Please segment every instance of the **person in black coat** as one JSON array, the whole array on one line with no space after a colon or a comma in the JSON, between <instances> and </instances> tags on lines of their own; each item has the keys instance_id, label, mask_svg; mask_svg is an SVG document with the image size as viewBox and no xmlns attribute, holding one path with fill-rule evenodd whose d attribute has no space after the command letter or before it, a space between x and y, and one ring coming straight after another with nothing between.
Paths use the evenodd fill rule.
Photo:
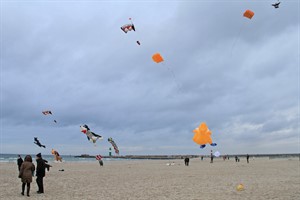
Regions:
<instances>
[{"instance_id":1,"label":"person in black coat","mask_svg":"<svg viewBox=\"0 0 300 200\"><path fill-rule=\"evenodd\" d=\"M187 156L184 160L185 162L185 166L188 166L189 164L189 158Z\"/></svg>"},{"instance_id":2,"label":"person in black coat","mask_svg":"<svg viewBox=\"0 0 300 200\"><path fill-rule=\"evenodd\" d=\"M37 193L39 194L44 193L43 180L43 179L45 175L46 164L44 160L42 158L41 153L38 153L36 156L37 167L36 170L36 177L37 175L36 181L38 186L38 190Z\"/></svg>"},{"instance_id":3,"label":"person in black coat","mask_svg":"<svg viewBox=\"0 0 300 200\"><path fill-rule=\"evenodd\" d=\"M19 172L20 170L20 168L23 162L23 160L21 156L19 154L18 156L17 163Z\"/></svg>"}]
</instances>

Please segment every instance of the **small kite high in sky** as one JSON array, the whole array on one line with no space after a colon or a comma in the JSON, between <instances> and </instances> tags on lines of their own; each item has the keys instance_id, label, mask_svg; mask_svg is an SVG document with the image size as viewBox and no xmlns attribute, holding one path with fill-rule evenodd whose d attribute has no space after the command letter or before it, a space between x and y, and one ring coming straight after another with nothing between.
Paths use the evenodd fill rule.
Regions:
<instances>
[{"instance_id":1,"label":"small kite high in sky","mask_svg":"<svg viewBox=\"0 0 300 200\"><path fill-rule=\"evenodd\" d=\"M49 110L45 110L47 111L43 111L41 112L45 115L50 115L48 114L52 115L52 112Z\"/></svg>"},{"instance_id":2,"label":"small kite high in sky","mask_svg":"<svg viewBox=\"0 0 300 200\"><path fill-rule=\"evenodd\" d=\"M52 115L52 111L48 110L46 110L41 112L45 115ZM54 119L53 121L56 123L58 122Z\"/></svg>"},{"instance_id":3,"label":"small kite high in sky","mask_svg":"<svg viewBox=\"0 0 300 200\"><path fill-rule=\"evenodd\" d=\"M164 60L160 53L155 53L152 57L153 61L157 63L163 62Z\"/></svg>"},{"instance_id":4,"label":"small kite high in sky","mask_svg":"<svg viewBox=\"0 0 300 200\"><path fill-rule=\"evenodd\" d=\"M40 147L46 148L46 146L41 144L37 137L34 137L34 144L38 145Z\"/></svg>"},{"instance_id":5,"label":"small kite high in sky","mask_svg":"<svg viewBox=\"0 0 300 200\"><path fill-rule=\"evenodd\" d=\"M119 155L119 150L116 144L112 138L110 138L112 137L108 138L108 143L109 141L112 145L114 149L116 154Z\"/></svg>"},{"instance_id":6,"label":"small kite high in sky","mask_svg":"<svg viewBox=\"0 0 300 200\"><path fill-rule=\"evenodd\" d=\"M129 31L134 31L135 33L136 29L133 23L131 18L129 18L129 19L131 23L130 24L126 24L121 27L120 27L123 32L127 34ZM140 41L137 40L136 43L139 45L141 45Z\"/></svg>"},{"instance_id":7,"label":"small kite high in sky","mask_svg":"<svg viewBox=\"0 0 300 200\"><path fill-rule=\"evenodd\" d=\"M103 139L103 137L99 135L94 133L93 131L92 133L87 125L82 125L81 127L80 125L81 133L82 131L85 135L86 134L88 140L90 141L90 139L93 143L97 143L95 142L99 139Z\"/></svg>"},{"instance_id":8,"label":"small kite high in sky","mask_svg":"<svg viewBox=\"0 0 300 200\"><path fill-rule=\"evenodd\" d=\"M279 8L279 4L282 2L278 1L277 3L272 4L272 7L273 5L275 9Z\"/></svg>"},{"instance_id":9,"label":"small kite high in sky","mask_svg":"<svg viewBox=\"0 0 300 200\"><path fill-rule=\"evenodd\" d=\"M123 30L125 34L126 33L129 31L133 31L131 30L135 31L135 29L134 24L126 24L122 26L121 28L122 32Z\"/></svg>"},{"instance_id":10,"label":"small kite high in sky","mask_svg":"<svg viewBox=\"0 0 300 200\"><path fill-rule=\"evenodd\" d=\"M254 12L250 10L246 10L243 15L245 17L249 19L252 19L253 15L254 17Z\"/></svg>"},{"instance_id":11,"label":"small kite high in sky","mask_svg":"<svg viewBox=\"0 0 300 200\"><path fill-rule=\"evenodd\" d=\"M200 145L200 148L203 148L207 145L205 144L210 144L212 146L216 146L217 144L212 142L211 136L211 132L208 128L205 122L203 122L194 130L192 131L195 133L193 139L194 142Z\"/></svg>"}]
</instances>

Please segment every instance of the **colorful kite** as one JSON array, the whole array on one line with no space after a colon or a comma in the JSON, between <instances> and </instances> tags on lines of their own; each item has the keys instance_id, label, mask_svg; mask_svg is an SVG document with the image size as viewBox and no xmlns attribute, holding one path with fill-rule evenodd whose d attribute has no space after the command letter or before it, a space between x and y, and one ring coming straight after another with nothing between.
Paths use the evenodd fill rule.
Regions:
<instances>
[{"instance_id":1,"label":"colorful kite","mask_svg":"<svg viewBox=\"0 0 300 200\"><path fill-rule=\"evenodd\" d=\"M58 152L55 150L53 148L51 152L53 156L54 154L54 159L55 161L59 161L62 162L62 159Z\"/></svg>"},{"instance_id":2,"label":"colorful kite","mask_svg":"<svg viewBox=\"0 0 300 200\"><path fill-rule=\"evenodd\" d=\"M108 137L108 142L110 142L114 149L116 154L119 155L119 151L117 146L113 139L110 137L109 139Z\"/></svg>"},{"instance_id":3,"label":"colorful kite","mask_svg":"<svg viewBox=\"0 0 300 200\"><path fill-rule=\"evenodd\" d=\"M50 115L48 114L52 115L52 112L49 110L45 110L47 111L43 111L41 112L45 115Z\"/></svg>"},{"instance_id":4,"label":"colorful kite","mask_svg":"<svg viewBox=\"0 0 300 200\"><path fill-rule=\"evenodd\" d=\"M129 31L134 31L135 33L136 30L131 18L129 18L129 19L131 23L130 24L126 24L121 27L120 27L123 32L127 34ZM141 45L140 41L137 40L136 43L139 45Z\"/></svg>"},{"instance_id":5,"label":"colorful kite","mask_svg":"<svg viewBox=\"0 0 300 200\"><path fill-rule=\"evenodd\" d=\"M207 145L205 144L210 144L212 146L216 146L217 144L212 142L211 136L211 132L208 128L206 124L204 122L200 124L199 127L192 131L195 133L193 139L194 142L200 145L200 148L203 148Z\"/></svg>"},{"instance_id":6,"label":"colorful kite","mask_svg":"<svg viewBox=\"0 0 300 200\"><path fill-rule=\"evenodd\" d=\"M52 115L52 111L48 110L46 110L41 112L45 115ZM52 120L56 123L58 122L56 120Z\"/></svg>"},{"instance_id":7,"label":"colorful kite","mask_svg":"<svg viewBox=\"0 0 300 200\"><path fill-rule=\"evenodd\" d=\"M96 155L96 160L98 160L98 161L102 159L102 157L99 153L99 155Z\"/></svg>"},{"instance_id":8,"label":"colorful kite","mask_svg":"<svg viewBox=\"0 0 300 200\"><path fill-rule=\"evenodd\" d=\"M99 139L103 139L103 137L94 133L93 131L92 133L87 125L82 125L84 126L80 126L81 132L84 132L82 133L86 134L88 140L90 141L90 139L93 143L97 143L95 142Z\"/></svg>"},{"instance_id":9,"label":"colorful kite","mask_svg":"<svg viewBox=\"0 0 300 200\"><path fill-rule=\"evenodd\" d=\"M41 144L37 137L34 137L34 144L38 145L40 147L46 148L46 146Z\"/></svg>"},{"instance_id":10,"label":"colorful kite","mask_svg":"<svg viewBox=\"0 0 300 200\"><path fill-rule=\"evenodd\" d=\"M122 26L121 28L122 32L123 30L125 34L126 33L129 31L133 31L131 30L135 31L135 29L134 24L126 24Z\"/></svg>"}]
</instances>

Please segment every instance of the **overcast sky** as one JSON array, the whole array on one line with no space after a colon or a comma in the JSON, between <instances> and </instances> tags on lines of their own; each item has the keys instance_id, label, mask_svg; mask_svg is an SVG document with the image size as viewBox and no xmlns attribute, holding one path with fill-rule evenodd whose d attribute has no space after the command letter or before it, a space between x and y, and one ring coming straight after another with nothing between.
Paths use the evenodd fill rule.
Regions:
<instances>
[{"instance_id":1,"label":"overcast sky","mask_svg":"<svg viewBox=\"0 0 300 200\"><path fill-rule=\"evenodd\" d=\"M100 154L107 155L110 145L107 141L107 137L112 137L119 147L120 155L135 154L208 154L211 149L222 154L249 153L299 153L299 28L300 2L295 0L283 0L278 10L270 5L277 0L253 1L235 0L185 1L27 1L1 0L1 153L35 153L50 154L52 148L56 149L62 154ZM206 122L212 133L212 140L219 145L202 149L192 141L193 131L201 122ZM105 137L95 147L80 130L79 125L87 124L92 131ZM131 17L137 31L125 34L119 27L130 22ZM163 56L165 61L159 65L152 61L152 55L158 52ZM48 148L42 149L33 144L33 137L38 137ZM252 10L256 15L250 20L242 16L246 9ZM43 116L42 110L52 110L53 116ZM137 39L141 44L137 45Z\"/></svg>"}]
</instances>

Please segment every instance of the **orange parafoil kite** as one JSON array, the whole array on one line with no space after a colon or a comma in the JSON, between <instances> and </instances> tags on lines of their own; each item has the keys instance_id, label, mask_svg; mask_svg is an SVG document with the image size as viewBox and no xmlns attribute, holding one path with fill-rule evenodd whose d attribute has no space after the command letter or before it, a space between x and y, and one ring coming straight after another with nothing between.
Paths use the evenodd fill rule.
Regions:
<instances>
[{"instance_id":1,"label":"orange parafoil kite","mask_svg":"<svg viewBox=\"0 0 300 200\"><path fill-rule=\"evenodd\" d=\"M163 58L159 53L155 53L152 57L153 61L157 63L159 63L165 60Z\"/></svg>"},{"instance_id":2,"label":"orange parafoil kite","mask_svg":"<svg viewBox=\"0 0 300 200\"><path fill-rule=\"evenodd\" d=\"M254 16L254 12L250 10L246 10L243 15L245 17L250 19Z\"/></svg>"},{"instance_id":3,"label":"orange parafoil kite","mask_svg":"<svg viewBox=\"0 0 300 200\"><path fill-rule=\"evenodd\" d=\"M211 132L208 128L205 122L203 122L194 130L192 131L195 133L193 139L194 142L200 145L200 148L204 148L206 145L204 144L210 144L212 146L216 146L217 144L212 142L211 136Z\"/></svg>"}]
</instances>

